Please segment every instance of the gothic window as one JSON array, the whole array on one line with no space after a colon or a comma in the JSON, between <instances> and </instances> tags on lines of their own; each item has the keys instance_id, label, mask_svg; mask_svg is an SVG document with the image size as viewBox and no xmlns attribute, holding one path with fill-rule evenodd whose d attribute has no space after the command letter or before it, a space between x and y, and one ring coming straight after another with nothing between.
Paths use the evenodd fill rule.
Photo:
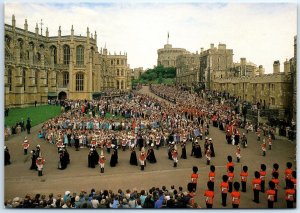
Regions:
<instances>
[{"instance_id":1,"label":"gothic window","mask_svg":"<svg viewBox=\"0 0 300 213\"><path fill-rule=\"evenodd\" d=\"M117 61L117 65L119 65L119 58Z\"/></svg>"},{"instance_id":2,"label":"gothic window","mask_svg":"<svg viewBox=\"0 0 300 213\"><path fill-rule=\"evenodd\" d=\"M111 60L111 65L113 65L113 60Z\"/></svg>"},{"instance_id":3,"label":"gothic window","mask_svg":"<svg viewBox=\"0 0 300 213\"><path fill-rule=\"evenodd\" d=\"M121 89L124 89L124 81L121 81Z\"/></svg>"},{"instance_id":4,"label":"gothic window","mask_svg":"<svg viewBox=\"0 0 300 213\"><path fill-rule=\"evenodd\" d=\"M53 57L53 60L54 64L57 64L57 48L55 46L51 46L50 51L51 49L51 57Z\"/></svg>"},{"instance_id":5,"label":"gothic window","mask_svg":"<svg viewBox=\"0 0 300 213\"><path fill-rule=\"evenodd\" d=\"M91 52L92 64L94 64L94 49L95 48L91 47Z\"/></svg>"},{"instance_id":6,"label":"gothic window","mask_svg":"<svg viewBox=\"0 0 300 213\"><path fill-rule=\"evenodd\" d=\"M46 85L48 85L48 82L49 74L50 73L46 72Z\"/></svg>"},{"instance_id":7,"label":"gothic window","mask_svg":"<svg viewBox=\"0 0 300 213\"><path fill-rule=\"evenodd\" d=\"M40 62L41 60L41 54L39 53L37 53L37 62Z\"/></svg>"},{"instance_id":8,"label":"gothic window","mask_svg":"<svg viewBox=\"0 0 300 213\"><path fill-rule=\"evenodd\" d=\"M36 69L35 74L35 84L37 87L38 81L38 71Z\"/></svg>"},{"instance_id":9,"label":"gothic window","mask_svg":"<svg viewBox=\"0 0 300 213\"><path fill-rule=\"evenodd\" d=\"M18 44L20 51L20 59L23 59L23 40L22 39L18 39Z\"/></svg>"},{"instance_id":10,"label":"gothic window","mask_svg":"<svg viewBox=\"0 0 300 213\"><path fill-rule=\"evenodd\" d=\"M84 63L84 47L80 45L76 47L76 64L79 65L83 65Z\"/></svg>"},{"instance_id":11,"label":"gothic window","mask_svg":"<svg viewBox=\"0 0 300 213\"><path fill-rule=\"evenodd\" d=\"M119 69L117 69L117 76L119 76Z\"/></svg>"},{"instance_id":12,"label":"gothic window","mask_svg":"<svg viewBox=\"0 0 300 213\"><path fill-rule=\"evenodd\" d=\"M12 71L10 68L8 71L7 78L7 82L9 89L9 91L12 91Z\"/></svg>"},{"instance_id":13,"label":"gothic window","mask_svg":"<svg viewBox=\"0 0 300 213\"><path fill-rule=\"evenodd\" d=\"M23 69L22 74L22 82L24 90L25 92L26 90L26 74L25 69Z\"/></svg>"},{"instance_id":14,"label":"gothic window","mask_svg":"<svg viewBox=\"0 0 300 213\"><path fill-rule=\"evenodd\" d=\"M84 89L84 74L82 73L77 73L76 76L76 91L83 91Z\"/></svg>"},{"instance_id":15,"label":"gothic window","mask_svg":"<svg viewBox=\"0 0 300 213\"><path fill-rule=\"evenodd\" d=\"M63 47L64 55L64 61L63 59L64 64L69 64L70 62L70 47L68 45L64 45Z\"/></svg>"},{"instance_id":16,"label":"gothic window","mask_svg":"<svg viewBox=\"0 0 300 213\"><path fill-rule=\"evenodd\" d=\"M63 87L67 87L69 83L69 73L68 72L64 72L63 75Z\"/></svg>"}]
</instances>

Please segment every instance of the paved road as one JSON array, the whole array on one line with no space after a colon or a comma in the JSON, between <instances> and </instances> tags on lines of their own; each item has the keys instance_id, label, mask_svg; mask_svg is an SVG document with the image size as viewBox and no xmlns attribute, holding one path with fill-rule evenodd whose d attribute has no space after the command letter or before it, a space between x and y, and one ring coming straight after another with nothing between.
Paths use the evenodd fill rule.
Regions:
<instances>
[{"instance_id":1,"label":"paved road","mask_svg":"<svg viewBox=\"0 0 300 213\"><path fill-rule=\"evenodd\" d=\"M205 203L203 193L206 188L207 176L210 168L206 164L205 158L197 159L188 155L188 159L185 160L179 159L178 167L174 169L172 161L168 160L166 147L154 151L158 162L155 164L148 164L143 173L138 166L129 166L130 150L119 151L119 164L112 169L109 165L110 156L105 153L108 160L104 174L101 174L99 168L92 169L87 167L87 161L88 149L81 149L77 153L73 147L68 149L71 159L71 163L66 170L61 171L57 169L58 156L56 147L47 143L43 140L37 138L37 133L41 125L32 128L32 134L28 135L31 145L30 149L40 143L42 153L46 160L44 171L44 176L38 177L37 172L29 170L31 162L30 155L26 156L23 155L22 142L27 133L24 132L18 135L12 137L4 144L9 147L13 164L5 167L5 188L4 198L6 199L18 196L24 197L27 192L32 196L38 193L48 195L51 191L55 194L59 193L63 193L68 190L72 192L78 192L83 189L89 191L92 187L97 190L110 189L116 191L120 188L123 190L136 188L139 190L144 189L148 190L152 186L160 187L164 185L168 188L173 184L177 188L181 185L185 190L187 184L190 180L190 176L192 172L192 166L198 166L200 177L198 181L196 200L201 207L205 208ZM267 166L267 181L270 180L273 162L277 162L280 166L280 184L284 188L283 172L287 161L293 162L293 169L295 165L294 159L296 150L295 144L285 140L275 140L272 151L267 151L267 157L261 156L260 146L256 140L254 133L249 133L248 137L249 143L249 147L241 151L242 156L241 163L235 163L235 180L239 180L238 176L243 165L248 165L249 169L249 181L253 178L255 170L260 170L260 163L265 163ZM212 164L216 165L216 172L215 197L214 208L224 208L221 205L221 196L218 188L222 175L227 173L225 168L227 155L231 155L235 158L235 146L227 145L224 132L218 130L217 128L211 127L209 137L212 137L215 147L216 157L212 159ZM253 195L250 184L248 184L247 193L242 193L240 208L267 208L266 195L260 193L261 203L259 204L252 203ZM284 199L284 191L281 187L279 191L279 202L275 204L275 208L285 208L286 206ZM150 92L148 87L143 87L139 92L159 98ZM187 153L191 152L191 144L187 144ZM203 151L203 141L201 141L201 146ZM231 208L229 204L226 208Z\"/></svg>"}]
</instances>

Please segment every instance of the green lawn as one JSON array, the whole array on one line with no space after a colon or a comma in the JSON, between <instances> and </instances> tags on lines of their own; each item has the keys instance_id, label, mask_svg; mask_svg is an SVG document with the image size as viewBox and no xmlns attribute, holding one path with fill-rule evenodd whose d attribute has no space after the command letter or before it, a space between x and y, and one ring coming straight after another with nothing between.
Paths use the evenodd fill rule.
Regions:
<instances>
[{"instance_id":1,"label":"green lawn","mask_svg":"<svg viewBox=\"0 0 300 213\"><path fill-rule=\"evenodd\" d=\"M10 126L10 127L16 124L16 122L20 122L22 117L24 120L26 126L26 121L28 117L32 120L31 125L34 126L39 124L43 122L60 114L60 106L46 105L42 106L33 107L19 108L11 108L9 111L9 116L5 118L5 125Z\"/></svg>"}]
</instances>

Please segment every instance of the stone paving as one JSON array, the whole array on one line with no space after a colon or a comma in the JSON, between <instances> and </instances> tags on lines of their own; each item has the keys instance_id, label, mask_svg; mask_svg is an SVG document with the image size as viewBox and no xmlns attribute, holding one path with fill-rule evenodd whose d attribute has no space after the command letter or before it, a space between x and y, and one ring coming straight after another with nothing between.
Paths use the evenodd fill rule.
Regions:
<instances>
[{"instance_id":1,"label":"stone paving","mask_svg":"<svg viewBox=\"0 0 300 213\"><path fill-rule=\"evenodd\" d=\"M144 189L148 190L151 186L160 187L164 185L168 188L173 184L177 188L181 185L185 191L192 172L192 166L198 166L199 170L199 174L198 185L196 195L196 202L203 208L205 208L204 192L208 178L209 166L207 166L205 158L197 159L189 155L191 148L191 144L187 144L188 159L179 159L178 167L174 168L172 161L168 160L167 151L166 147L154 151L158 162L154 164L147 163L145 171L140 171L140 166L133 166L129 165L130 151L119 151L119 162L117 166L112 169L109 165L110 156L105 152L107 160L105 168L105 173L100 174L100 167L94 169L88 168L87 161L88 149L84 148L77 152L74 147L67 148L70 154L71 161L66 170L58 170L57 165L59 157L55 146L37 138L37 133L41 126L41 124L32 128L32 132L29 136L25 131L18 135L11 136L5 144L10 150L12 164L5 167L4 184L4 199L11 199L17 196L24 197L28 192L32 197L37 193L48 195L52 191L55 195L66 191L79 192L83 189L89 192L93 187L97 190L111 189L116 192L120 187L123 190L136 188L138 190ZM267 196L260 192L260 204L252 203L253 193L250 182L254 176L254 171L260 169L260 164L263 163L267 165L266 186L271 177L272 166L276 161L280 166L280 187L278 197L278 202L273 206L276 208L286 208L286 203L284 199L284 173L286 161L293 162L293 169L296 168L295 156L296 152L296 147L295 143L283 138L277 139L273 142L272 150L267 150L267 155L263 157L261 151L260 143L256 141L255 133L250 133L247 135L248 139L248 148L245 149L241 148L241 152L242 158L240 163L236 163L235 150L235 146L228 145L225 139L225 133L216 128L211 126L209 135L213 140L215 149L216 157L212 158L211 164L216 165L216 175L214 208L231 208L230 195L227 199L227 207L221 207L221 196L219 188L222 175L226 174L226 169L227 155L232 155L235 163L235 180L239 181L239 175L243 165L249 166L249 175L247 187L247 193L241 193L241 199L240 208L267 208ZM41 151L46 160L42 177L38 177L37 172L29 169L31 164L30 154L23 156L22 142L27 135L31 142L29 150L33 148L39 143L41 146ZM159 98L150 92L148 87L143 87L139 92ZM200 143L203 152L203 140ZM182 150L179 147L179 156Z\"/></svg>"}]
</instances>

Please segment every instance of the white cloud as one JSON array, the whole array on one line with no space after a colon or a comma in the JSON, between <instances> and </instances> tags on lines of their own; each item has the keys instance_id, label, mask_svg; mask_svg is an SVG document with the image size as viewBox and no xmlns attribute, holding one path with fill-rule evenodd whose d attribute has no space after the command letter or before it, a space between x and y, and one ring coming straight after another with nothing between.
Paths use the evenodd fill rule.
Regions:
<instances>
[{"instance_id":1,"label":"white cloud","mask_svg":"<svg viewBox=\"0 0 300 213\"><path fill-rule=\"evenodd\" d=\"M157 49L162 48L167 39L167 32L170 31L170 43L175 47L185 48L192 52L199 51L201 47L209 48L210 43L225 43L234 53L234 61L239 61L239 58L244 57L258 65L262 64L268 73L272 72L272 65L274 60L280 60L282 65L284 60L293 56L293 37L297 31L297 4L229 4L181 3L171 2L162 4L158 2L134 4L123 1L122 3L102 4L97 3L83 4L74 3L62 4L46 3L42 4L32 3L6 3L5 8L5 23L11 24L11 15L15 14L18 27L23 28L25 18L28 18L29 30L34 31L35 23L43 19L44 26L49 28L50 36L56 36L59 26L61 25L63 35L69 35L72 23L76 34L86 35L86 28L89 27L91 33L97 30L98 40L98 48L103 47L105 43L111 53L120 51L128 53L128 62L132 68L142 66L149 69L156 64L157 56Z\"/></svg>"}]
</instances>

